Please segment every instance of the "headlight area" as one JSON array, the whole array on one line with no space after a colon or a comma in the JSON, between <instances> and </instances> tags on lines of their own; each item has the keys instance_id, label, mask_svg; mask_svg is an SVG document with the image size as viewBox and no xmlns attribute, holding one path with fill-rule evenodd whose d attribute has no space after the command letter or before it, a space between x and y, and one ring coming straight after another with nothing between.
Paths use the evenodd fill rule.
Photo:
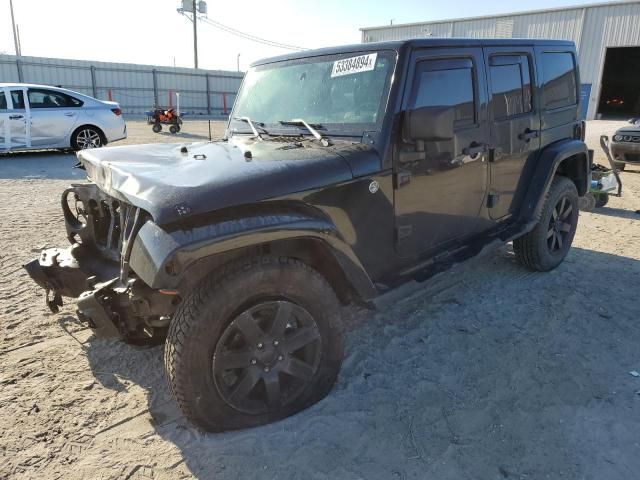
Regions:
<instances>
[{"instance_id":1,"label":"headlight area","mask_svg":"<svg viewBox=\"0 0 640 480\"><path fill-rule=\"evenodd\" d=\"M65 190L62 196L62 207L70 246L66 248L52 248L44 250L39 257L28 263L25 268L34 281L44 289L47 304L54 314L63 304L62 297L78 298L77 313L79 320L89 326L97 337L119 337L130 343L139 344L154 344L163 341L172 315L181 298L177 295L163 293L145 283L129 266L132 249L141 227L152 218L144 211L124 201L108 196L93 184L77 184Z\"/></svg>"},{"instance_id":2,"label":"headlight area","mask_svg":"<svg viewBox=\"0 0 640 480\"><path fill-rule=\"evenodd\" d=\"M613 141L617 143L625 142L628 143L640 143L640 133L634 134L629 134L625 133L621 134L616 133L613 137Z\"/></svg>"}]
</instances>

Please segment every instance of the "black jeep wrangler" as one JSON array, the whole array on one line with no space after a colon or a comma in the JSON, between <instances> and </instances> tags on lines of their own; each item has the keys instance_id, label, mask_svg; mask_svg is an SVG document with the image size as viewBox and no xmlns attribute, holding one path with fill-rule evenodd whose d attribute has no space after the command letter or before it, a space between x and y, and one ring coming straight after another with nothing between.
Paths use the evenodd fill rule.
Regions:
<instances>
[{"instance_id":1,"label":"black jeep wrangler","mask_svg":"<svg viewBox=\"0 0 640 480\"><path fill-rule=\"evenodd\" d=\"M185 416L205 430L216 431L254 426L288 416L324 398L336 379L343 355L340 327L341 304L371 305L372 298L410 279L423 279L477 253L487 244L512 241L516 256L526 268L546 272L562 262L571 246L578 220L578 197L587 193L590 166L579 109L579 80L574 44L558 41L424 39L307 51L257 62L247 73L233 109L223 142L117 147L78 153L90 182L72 185L61 196L70 248L46 250L25 268L46 291L50 307L55 311L65 297L77 297L78 317L100 336L118 336L131 343L165 342L165 365L171 388Z\"/></svg>"}]
</instances>

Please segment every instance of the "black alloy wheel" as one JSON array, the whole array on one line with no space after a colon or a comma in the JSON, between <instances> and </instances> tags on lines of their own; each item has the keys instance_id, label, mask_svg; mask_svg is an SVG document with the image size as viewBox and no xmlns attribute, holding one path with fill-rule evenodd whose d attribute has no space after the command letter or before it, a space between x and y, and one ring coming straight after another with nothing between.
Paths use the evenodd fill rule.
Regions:
<instances>
[{"instance_id":1,"label":"black alloy wheel","mask_svg":"<svg viewBox=\"0 0 640 480\"><path fill-rule=\"evenodd\" d=\"M327 279L312 267L294 258L267 255L243 258L214 271L204 278L181 301L171 321L165 345L165 369L173 395L185 416L201 429L209 431L223 431L257 426L288 417L319 401L329 393L337 377L343 355L339 300Z\"/></svg>"},{"instance_id":2,"label":"black alloy wheel","mask_svg":"<svg viewBox=\"0 0 640 480\"><path fill-rule=\"evenodd\" d=\"M573 205L567 196L562 196L558 201L552 212L547 233L547 244L550 252L555 253L561 251L567 242L572 230L571 216L573 209Z\"/></svg>"},{"instance_id":3,"label":"black alloy wheel","mask_svg":"<svg viewBox=\"0 0 640 480\"><path fill-rule=\"evenodd\" d=\"M225 402L238 411L250 414L260 414L285 407L298 398L314 377L320 362L322 348L320 332L312 316L302 307L288 301L278 300L260 303L238 315L222 333L213 357L213 373L217 389Z\"/></svg>"},{"instance_id":4,"label":"black alloy wheel","mask_svg":"<svg viewBox=\"0 0 640 480\"><path fill-rule=\"evenodd\" d=\"M580 201L576 185L568 178L558 175L554 178L546 195L537 225L529 232L513 241L513 247L517 260L526 267L535 271L549 271L558 266L564 259L569 252L577 227L579 215L579 203L595 202L593 195L588 192Z\"/></svg>"}]
</instances>

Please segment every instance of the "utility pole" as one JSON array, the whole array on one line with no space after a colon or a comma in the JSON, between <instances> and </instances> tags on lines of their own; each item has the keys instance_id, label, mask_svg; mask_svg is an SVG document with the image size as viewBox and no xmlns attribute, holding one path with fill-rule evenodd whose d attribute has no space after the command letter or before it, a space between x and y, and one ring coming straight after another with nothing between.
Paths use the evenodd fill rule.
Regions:
<instances>
[{"instance_id":1,"label":"utility pole","mask_svg":"<svg viewBox=\"0 0 640 480\"><path fill-rule=\"evenodd\" d=\"M194 47L194 61L195 69L198 69L198 53L197 30L197 11L196 0L192 0L193 10L193 25Z\"/></svg>"},{"instance_id":2,"label":"utility pole","mask_svg":"<svg viewBox=\"0 0 640 480\"><path fill-rule=\"evenodd\" d=\"M16 55L17 57L21 57L21 52L16 25L15 20L14 13L13 4L12 0L9 0L11 15L13 34L15 49Z\"/></svg>"},{"instance_id":3,"label":"utility pole","mask_svg":"<svg viewBox=\"0 0 640 480\"><path fill-rule=\"evenodd\" d=\"M197 70L199 68L198 61L198 52L197 29L198 12L205 17L207 14L207 4L205 0L181 0L181 5L177 10L177 12L186 17L193 22L193 32L194 54L194 66ZM192 13L192 17L189 17L188 13Z\"/></svg>"}]
</instances>

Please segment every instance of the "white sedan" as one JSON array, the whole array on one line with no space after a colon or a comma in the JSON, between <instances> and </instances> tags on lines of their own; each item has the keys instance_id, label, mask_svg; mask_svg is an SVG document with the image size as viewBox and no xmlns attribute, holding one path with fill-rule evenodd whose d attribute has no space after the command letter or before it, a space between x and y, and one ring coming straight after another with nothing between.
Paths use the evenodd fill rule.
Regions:
<instances>
[{"instance_id":1,"label":"white sedan","mask_svg":"<svg viewBox=\"0 0 640 480\"><path fill-rule=\"evenodd\" d=\"M79 150L99 147L127 137L126 125L120 106L117 102L103 101L75 92L60 88L40 85L0 83L0 152L23 150L54 149L70 149Z\"/></svg>"}]
</instances>

